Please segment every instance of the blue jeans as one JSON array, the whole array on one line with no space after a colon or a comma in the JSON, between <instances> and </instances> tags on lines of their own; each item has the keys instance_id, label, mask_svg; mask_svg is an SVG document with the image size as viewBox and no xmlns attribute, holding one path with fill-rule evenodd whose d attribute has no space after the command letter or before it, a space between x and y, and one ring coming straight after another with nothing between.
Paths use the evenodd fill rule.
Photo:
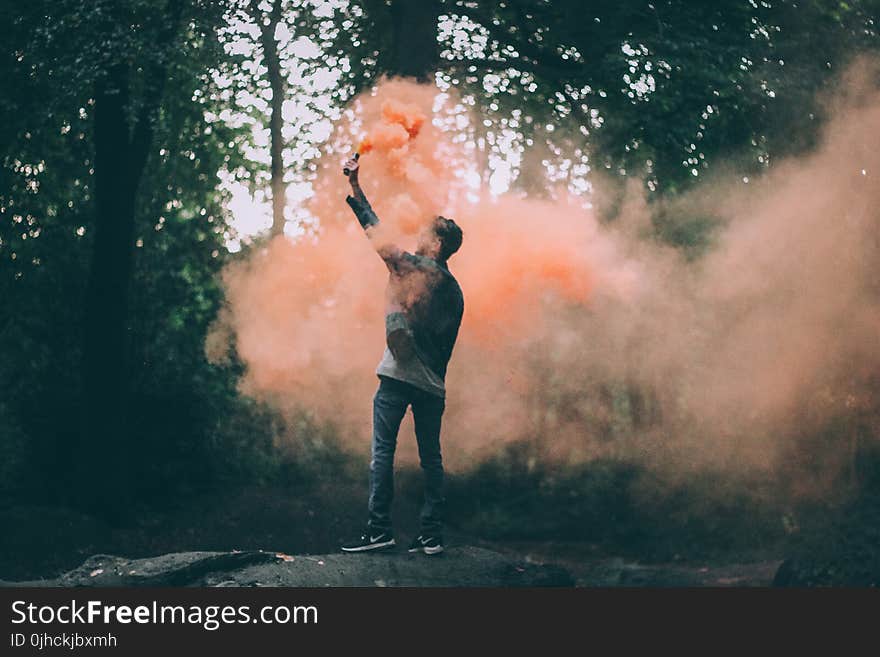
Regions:
<instances>
[{"instance_id":1,"label":"blue jeans","mask_svg":"<svg viewBox=\"0 0 880 657\"><path fill-rule=\"evenodd\" d=\"M441 419L445 408L445 400L401 381L380 376L380 383L373 402L373 421L372 454L370 469L369 527L377 531L390 531L392 527L391 509L394 491L393 474L393 464L399 428L408 406L412 407L420 461L425 477L424 500L420 516L421 533L435 535L442 531L442 515L444 474L440 446Z\"/></svg>"}]
</instances>

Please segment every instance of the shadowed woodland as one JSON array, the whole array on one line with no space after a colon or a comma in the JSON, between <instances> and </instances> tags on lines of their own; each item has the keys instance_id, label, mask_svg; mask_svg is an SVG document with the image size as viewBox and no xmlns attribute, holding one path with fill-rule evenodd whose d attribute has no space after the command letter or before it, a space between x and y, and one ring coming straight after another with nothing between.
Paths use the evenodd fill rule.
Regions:
<instances>
[{"instance_id":1,"label":"shadowed woodland","mask_svg":"<svg viewBox=\"0 0 880 657\"><path fill-rule=\"evenodd\" d=\"M307 207L323 156L343 161L328 137L355 97L386 77L403 76L458 95L478 120L442 127L457 141L473 143L479 181L497 190L552 201L555 187L590 201L605 226L619 221L635 188L650 218L638 239L673 249L695 272L716 247L726 219L675 202L720 179L752 184L772 174L777 162L812 154L831 118L834 91L847 68L880 55L880 3L875 0L728 1L436 0L38 0L1 5L0 16L8 27L0 59L0 527L0 580L54 576L98 552L136 557L188 550L270 549L293 553L329 553L364 520L368 442L302 407L284 415L238 386L248 365L235 357L216 363L206 357L205 340L226 303L221 272L264 248L272 237L321 238ZM452 539L584 562L614 555L641 562L716 563L785 561L777 579L781 584L880 585L880 372L871 371L835 417L815 422L805 415L786 472L703 467L665 477L614 445L663 421L658 392L622 379L594 380L578 395L548 380L541 397L526 400L563 417L588 397L594 411L583 416L584 444L602 443L601 456L561 462L547 453L553 430L483 452L472 464L451 470L447 495ZM403 468L395 513L415 519L421 482L418 470ZM874 91L880 86L876 68L864 63ZM837 231L850 230L843 208Z\"/></svg>"}]
</instances>

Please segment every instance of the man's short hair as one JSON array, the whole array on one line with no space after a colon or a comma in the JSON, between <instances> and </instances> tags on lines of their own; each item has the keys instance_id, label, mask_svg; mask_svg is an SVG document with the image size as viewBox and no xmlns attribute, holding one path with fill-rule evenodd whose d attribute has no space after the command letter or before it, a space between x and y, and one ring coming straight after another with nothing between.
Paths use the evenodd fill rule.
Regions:
<instances>
[{"instance_id":1,"label":"man's short hair","mask_svg":"<svg viewBox=\"0 0 880 657\"><path fill-rule=\"evenodd\" d=\"M463 234L461 229L453 220L440 216L436 216L434 223L434 231L440 241L440 259L446 260L459 250L463 239Z\"/></svg>"}]
</instances>

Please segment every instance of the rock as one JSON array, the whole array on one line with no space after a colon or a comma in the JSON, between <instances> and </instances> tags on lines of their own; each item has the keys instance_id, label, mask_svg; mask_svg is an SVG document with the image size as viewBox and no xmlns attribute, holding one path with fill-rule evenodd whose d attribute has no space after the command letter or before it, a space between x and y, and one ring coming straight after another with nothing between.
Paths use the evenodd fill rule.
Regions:
<instances>
[{"instance_id":1,"label":"rock","mask_svg":"<svg viewBox=\"0 0 880 657\"><path fill-rule=\"evenodd\" d=\"M129 559L108 555L93 555L81 565L56 579L28 582L0 582L4 586L106 587L111 586L218 586L363 587L386 586L441 587L464 586L495 587L547 587L574 586L574 580L567 570L559 566L518 562L491 550L469 546L453 546L442 555L430 556L398 550L367 554L288 555L263 551L174 553L146 559Z\"/></svg>"}]
</instances>

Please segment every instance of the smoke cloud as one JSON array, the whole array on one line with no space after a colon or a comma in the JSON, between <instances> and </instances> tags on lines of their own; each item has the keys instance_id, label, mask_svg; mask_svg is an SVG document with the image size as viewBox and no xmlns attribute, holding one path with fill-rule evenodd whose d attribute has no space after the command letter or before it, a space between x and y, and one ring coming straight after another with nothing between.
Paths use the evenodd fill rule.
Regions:
<instances>
[{"instance_id":1,"label":"smoke cloud","mask_svg":"<svg viewBox=\"0 0 880 657\"><path fill-rule=\"evenodd\" d=\"M375 368L384 348L383 293L388 273L344 201L348 188L339 168L348 151L360 143L361 183L391 238L412 249L417 232L438 213L454 218L464 229L464 246L448 263L465 294L465 317L447 377L448 394L443 437L445 461L455 470L486 457L511 441L528 440L547 458L569 463L604 457L634 459L672 474L706 467L781 473L807 491L845 467L855 437L814 438L840 418L872 419L880 360L880 231L880 95L870 83L866 64L838 85L831 118L814 153L775 164L761 180L719 178L666 206L648 205L634 183L617 219L604 225L582 199L555 192L550 200L473 193L459 173L467 168L467 153L432 122L443 111L435 87L388 79L355 100L349 117L339 125L320 170L310 210L321 222L317 233L295 240L280 236L227 268L223 278L228 303L207 341L208 356L220 359L233 344L246 369L240 384L243 393L269 403L290 418L305 408L319 420L333 422L352 450L368 451ZM713 216L723 222L711 251L693 262L649 236L651 214L660 211L669 216ZM414 455L405 424L400 440L404 459Z\"/></svg>"}]
</instances>

